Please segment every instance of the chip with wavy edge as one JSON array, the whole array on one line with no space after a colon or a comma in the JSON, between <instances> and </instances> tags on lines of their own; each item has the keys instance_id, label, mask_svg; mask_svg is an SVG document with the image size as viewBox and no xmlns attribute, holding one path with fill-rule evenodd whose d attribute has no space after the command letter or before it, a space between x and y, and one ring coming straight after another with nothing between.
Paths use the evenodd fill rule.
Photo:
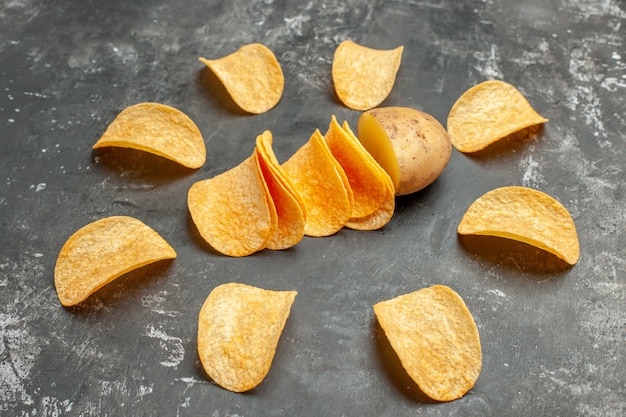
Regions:
<instances>
[{"instance_id":1,"label":"chip with wavy edge","mask_svg":"<svg viewBox=\"0 0 626 417\"><path fill-rule=\"evenodd\" d=\"M349 108L356 110L368 110L377 106L385 100L390 93L395 83L397 72L400 66L403 52L403 45L391 50L379 50L366 47L349 40L341 42L335 51L331 70L335 91L340 101Z\"/></svg>"},{"instance_id":2,"label":"chip with wavy edge","mask_svg":"<svg viewBox=\"0 0 626 417\"><path fill-rule=\"evenodd\" d=\"M270 370L278 343L297 293L296 291L281 291L269 290L238 283L221 284L212 290L201 308L198 319L197 347L201 363L208 376L222 388L235 392L244 392L252 389L262 382Z\"/></svg>"},{"instance_id":3,"label":"chip with wavy edge","mask_svg":"<svg viewBox=\"0 0 626 417\"><path fill-rule=\"evenodd\" d=\"M206 149L201 132L192 120L181 111L173 107L161 103L143 102L126 108L112 121L98 141L93 145L94 149L106 147L117 147L130 148L147 152L169 159L189 168L195 169L201 167L206 159Z\"/></svg>"},{"instance_id":4,"label":"chip with wavy edge","mask_svg":"<svg viewBox=\"0 0 626 417\"><path fill-rule=\"evenodd\" d=\"M319 237L332 235L340 230L350 218L354 199L348 180L341 166L333 156L320 132L316 130L311 136L308 142L303 145L285 162L281 165L288 177L292 181L306 208L305 235Z\"/></svg>"},{"instance_id":5,"label":"chip with wavy edge","mask_svg":"<svg viewBox=\"0 0 626 417\"><path fill-rule=\"evenodd\" d=\"M514 133L530 127L548 122L548 120L536 112L527 100L516 87L503 81L497 80L491 80L480 83L469 89L459 97L450 110L447 121L447 129L453 146L459 151L465 153L473 153L484 149L490 145Z\"/></svg>"},{"instance_id":6,"label":"chip with wavy edge","mask_svg":"<svg viewBox=\"0 0 626 417\"><path fill-rule=\"evenodd\" d=\"M266 131L257 137L255 151L257 155L261 172L266 183L269 195L275 206L277 219L277 225L266 244L267 249L278 250L287 249L298 243L303 239L306 220L306 209L300 195L295 191L295 187L284 172L277 160L272 148L272 136L270 131Z\"/></svg>"},{"instance_id":7,"label":"chip with wavy edge","mask_svg":"<svg viewBox=\"0 0 626 417\"><path fill-rule=\"evenodd\" d=\"M226 255L237 257L246 256L263 249L276 227L277 221L276 212L258 165L258 154L254 153L238 165L214 177L194 183L188 191L188 209L200 235L216 250Z\"/></svg>"},{"instance_id":8,"label":"chip with wavy edge","mask_svg":"<svg viewBox=\"0 0 626 417\"><path fill-rule=\"evenodd\" d=\"M404 368L423 393L436 401L451 401L462 397L473 387L480 373L482 365L482 352L478 330L473 318L464 301L455 291L444 285L437 285L374 304L373 308L379 323Z\"/></svg>"},{"instance_id":9,"label":"chip with wavy edge","mask_svg":"<svg viewBox=\"0 0 626 417\"><path fill-rule=\"evenodd\" d=\"M243 46L229 55L213 60L200 57L200 61L209 67L222 83L232 99L242 110L254 114L260 114L268 111L277 105L281 98L284 87L284 77L281 67L274 54L267 46L259 43L254 43Z\"/></svg>"},{"instance_id":10,"label":"chip with wavy edge","mask_svg":"<svg viewBox=\"0 0 626 417\"><path fill-rule=\"evenodd\" d=\"M395 189L390 178L386 182L385 187L386 191L385 198L382 205L374 212L366 216L355 218L351 218L345 225L345 227L356 230L376 230L381 228L387 224L391 219L395 210Z\"/></svg>"},{"instance_id":11,"label":"chip with wavy edge","mask_svg":"<svg viewBox=\"0 0 626 417\"><path fill-rule=\"evenodd\" d=\"M510 186L494 189L484 194L471 204L462 218L458 226L458 233L462 235L480 235L495 236L512 239L532 245L555 255L571 265L577 264L580 254L580 249L575 224L568 210L559 202L548 194L531 188L519 186Z\"/></svg>"},{"instance_id":12,"label":"chip with wavy edge","mask_svg":"<svg viewBox=\"0 0 626 417\"><path fill-rule=\"evenodd\" d=\"M386 192L383 202L376 211L366 216L356 218L352 218L346 223L346 227L357 230L373 230L380 229L390 221L395 211L395 187L391 178L389 175L368 152L366 152L374 167L384 179ZM343 126L344 130L356 141L362 146L356 135L351 129L345 120Z\"/></svg>"},{"instance_id":13,"label":"chip with wavy edge","mask_svg":"<svg viewBox=\"0 0 626 417\"><path fill-rule=\"evenodd\" d=\"M54 283L58 297L62 305L67 306L77 305L99 289L119 277L133 270L157 261L176 258L176 252L158 233L138 219L126 216L112 216L95 221L79 229L64 244L57 258L54 274Z\"/></svg>"},{"instance_id":14,"label":"chip with wavy edge","mask_svg":"<svg viewBox=\"0 0 626 417\"><path fill-rule=\"evenodd\" d=\"M348 228L358 230L378 230L389 222L395 210L395 189L390 176L378 163L374 158L363 146L346 121L340 126L333 115L326 138L332 153L344 169L354 195L354 206L361 205L360 213L353 208L351 217L345 225Z\"/></svg>"},{"instance_id":15,"label":"chip with wavy edge","mask_svg":"<svg viewBox=\"0 0 626 417\"><path fill-rule=\"evenodd\" d=\"M354 195L354 204L352 205L351 218L358 218L367 216L375 212L383 204L386 194L385 179L377 168L378 164L374 162L360 142L341 126L333 114L328 130L324 137L333 156L339 163L344 171Z\"/></svg>"}]
</instances>

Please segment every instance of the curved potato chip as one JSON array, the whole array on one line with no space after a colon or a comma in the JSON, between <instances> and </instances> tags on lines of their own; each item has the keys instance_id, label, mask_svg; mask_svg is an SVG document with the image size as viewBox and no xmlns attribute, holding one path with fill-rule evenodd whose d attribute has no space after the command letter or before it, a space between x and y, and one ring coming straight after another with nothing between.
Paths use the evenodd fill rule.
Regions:
<instances>
[{"instance_id":1,"label":"curved potato chip","mask_svg":"<svg viewBox=\"0 0 626 417\"><path fill-rule=\"evenodd\" d=\"M368 110L375 107L384 101L390 93L395 82L397 72L400 66L403 50L403 45L391 50L377 50L362 46L352 41L344 41L337 48L334 55L332 66L332 76L335 90L340 101L349 108L356 110Z\"/></svg>"},{"instance_id":2,"label":"curved potato chip","mask_svg":"<svg viewBox=\"0 0 626 417\"><path fill-rule=\"evenodd\" d=\"M386 197L381 207L371 214L357 218L351 218L344 226L355 230L376 230L381 228L387 224L392 217L395 210L395 190L390 179L386 184Z\"/></svg>"},{"instance_id":3,"label":"curved potato chip","mask_svg":"<svg viewBox=\"0 0 626 417\"><path fill-rule=\"evenodd\" d=\"M366 151L366 154L379 174L384 179L385 189L385 194L383 202L376 211L366 216L356 218L352 218L346 223L346 227L357 230L376 230L381 228L391 220L395 210L395 187L391 178L387 172L380 166L373 156ZM362 146L357 137L351 129L346 121L344 121L343 128L345 132Z\"/></svg>"},{"instance_id":4,"label":"curved potato chip","mask_svg":"<svg viewBox=\"0 0 626 417\"><path fill-rule=\"evenodd\" d=\"M526 99L514 86L499 80L491 80L479 84L469 89L455 102L450 111L447 121L447 129L453 146L461 152L468 153L480 151L495 142L521 130L532 126L548 122L548 120L540 115L534 110Z\"/></svg>"},{"instance_id":5,"label":"curved potato chip","mask_svg":"<svg viewBox=\"0 0 626 417\"><path fill-rule=\"evenodd\" d=\"M512 239L526 243L551 253L562 259L570 265L574 265L578 260L580 252L579 243L575 225L569 212L562 204L547 194L530 188L517 186L510 186L495 189L486 193L471 204L464 215L458 227L458 233L464 235L480 235L495 236Z\"/></svg>"},{"instance_id":6,"label":"curved potato chip","mask_svg":"<svg viewBox=\"0 0 626 417\"><path fill-rule=\"evenodd\" d=\"M268 188L270 196L275 206L277 214L277 227L270 237L266 245L267 249L278 250L287 249L301 241L304 235L305 219L305 213L304 204L279 164L272 150L272 134L267 131L257 137L255 151L257 155L261 172Z\"/></svg>"},{"instance_id":7,"label":"curved potato chip","mask_svg":"<svg viewBox=\"0 0 626 417\"><path fill-rule=\"evenodd\" d=\"M273 291L236 283L219 285L208 296L199 313L197 343L199 358L204 369L214 382L225 389L235 392L244 392L252 389L262 382L270 369L280 337L296 296L297 291Z\"/></svg>"},{"instance_id":8,"label":"curved potato chip","mask_svg":"<svg viewBox=\"0 0 626 417\"><path fill-rule=\"evenodd\" d=\"M414 292L399 296L393 299L377 303L373 308L380 325L408 374L424 394L437 401L450 401L460 398L473 387L480 373L482 365L482 354L479 333L472 316L461 297L450 288L442 285L437 285Z\"/></svg>"},{"instance_id":9,"label":"curved potato chip","mask_svg":"<svg viewBox=\"0 0 626 417\"><path fill-rule=\"evenodd\" d=\"M284 87L284 76L281 68L273 52L263 44L254 43L243 46L233 53L222 58L211 60L202 57L198 59L209 67L220 80L233 100L242 110L254 114L261 114L276 106L280 100Z\"/></svg>"},{"instance_id":10,"label":"curved potato chip","mask_svg":"<svg viewBox=\"0 0 626 417\"><path fill-rule=\"evenodd\" d=\"M341 229L349 219L351 214L353 197L343 170L332 155L321 133L317 129L306 144L298 149L287 161L282 164L284 171L293 183L306 208L305 235L318 237L332 235Z\"/></svg>"},{"instance_id":11,"label":"curved potato chip","mask_svg":"<svg viewBox=\"0 0 626 417\"><path fill-rule=\"evenodd\" d=\"M93 145L94 149L105 147L121 147L134 149L152 153L193 169L201 167L204 163L206 158L206 150L203 138L198 128L188 116L176 108L158 103L145 102L128 107L121 112L112 122L98 141Z\"/></svg>"},{"instance_id":12,"label":"curved potato chip","mask_svg":"<svg viewBox=\"0 0 626 417\"><path fill-rule=\"evenodd\" d=\"M355 218L351 218L344 226L355 230L376 230L381 228L387 224L391 219L395 210L395 189L390 179L386 183L386 195L385 200L378 210L371 214L363 217Z\"/></svg>"},{"instance_id":13,"label":"curved potato chip","mask_svg":"<svg viewBox=\"0 0 626 417\"><path fill-rule=\"evenodd\" d=\"M214 249L228 256L240 257L249 255L264 248L271 234L276 226L276 218L273 212L273 204L269 199L269 192L259 170L256 152L239 165L210 179L199 181L192 185L188 193L188 207L192 218L200 234Z\"/></svg>"},{"instance_id":14,"label":"curved potato chip","mask_svg":"<svg viewBox=\"0 0 626 417\"><path fill-rule=\"evenodd\" d=\"M57 294L62 305L67 306L77 305L99 289L119 277L133 270L157 261L176 258L176 252L159 234L139 220L131 217L123 216L114 216L101 219L85 226L74 233L65 243L58 256L54 273L54 281Z\"/></svg>"},{"instance_id":15,"label":"curved potato chip","mask_svg":"<svg viewBox=\"0 0 626 417\"><path fill-rule=\"evenodd\" d=\"M338 123L335 116L333 115L327 132L324 137L333 156L340 164L345 173L354 196L354 203L352 207L351 218L357 218L367 216L375 212L383 204L386 193L385 180L377 169L378 164L373 161L369 154L357 139L344 130Z\"/></svg>"},{"instance_id":16,"label":"curved potato chip","mask_svg":"<svg viewBox=\"0 0 626 417\"><path fill-rule=\"evenodd\" d=\"M282 182L284 181L287 191L293 195L293 197L298 203L302 211L305 218L306 218L306 208L302 199L298 192L296 190L295 186L282 167L275 155L272 144L273 140L270 131L265 132L257 138L256 146L263 154L264 158L266 158L273 170L275 170Z\"/></svg>"}]
</instances>

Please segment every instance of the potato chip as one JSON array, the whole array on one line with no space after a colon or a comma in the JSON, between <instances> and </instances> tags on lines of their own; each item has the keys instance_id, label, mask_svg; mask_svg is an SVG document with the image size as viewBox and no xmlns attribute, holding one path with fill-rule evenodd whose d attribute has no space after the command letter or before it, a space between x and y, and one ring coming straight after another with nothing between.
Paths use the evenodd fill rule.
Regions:
<instances>
[{"instance_id":1,"label":"potato chip","mask_svg":"<svg viewBox=\"0 0 626 417\"><path fill-rule=\"evenodd\" d=\"M375 304L374 311L380 325L407 373L425 395L437 401L451 401L462 397L473 387L480 373L482 365L482 354L478 330L471 314L461 297L450 288L442 285L436 285Z\"/></svg>"},{"instance_id":2,"label":"potato chip","mask_svg":"<svg viewBox=\"0 0 626 417\"><path fill-rule=\"evenodd\" d=\"M258 166L256 152L237 166L212 178L194 183L188 193L188 208L192 218L201 236L216 250L226 255L237 257L246 256L263 249L276 227L276 213Z\"/></svg>"},{"instance_id":3,"label":"potato chip","mask_svg":"<svg viewBox=\"0 0 626 417\"><path fill-rule=\"evenodd\" d=\"M107 128L101 138L93 145L94 149L106 147L117 147L130 148L151 153L169 159L189 168L195 169L200 167L204 164L206 157L206 150L203 138L198 128L190 118L178 109L159 103L146 102L133 105L123 110L112 122Z\"/></svg>"},{"instance_id":4,"label":"potato chip","mask_svg":"<svg viewBox=\"0 0 626 417\"><path fill-rule=\"evenodd\" d=\"M391 220L395 210L395 188L390 176L387 173L378 163L369 152L365 151L365 154L372 164L371 167L377 171L379 176L384 180L385 190L385 195L382 204L372 213L368 215L360 217L353 217L346 223L345 227L357 230L376 230L381 228ZM357 142L359 146L363 146L345 120L342 126L344 131L352 138L352 140Z\"/></svg>"},{"instance_id":5,"label":"potato chip","mask_svg":"<svg viewBox=\"0 0 626 417\"><path fill-rule=\"evenodd\" d=\"M244 392L252 389L261 383L269 372L279 340L297 293L296 291L279 291L267 290L239 283L230 283L218 286L208 296L199 313L197 344L199 358L204 369L214 382L225 389L235 392Z\"/></svg>"},{"instance_id":6,"label":"potato chip","mask_svg":"<svg viewBox=\"0 0 626 417\"><path fill-rule=\"evenodd\" d=\"M284 78L282 70L273 52L263 44L254 43L243 46L233 53L222 58L211 60L204 58L198 58L218 77L233 100L242 110L254 114L260 114L268 111L277 105L281 98L284 87Z\"/></svg>"},{"instance_id":7,"label":"potato chip","mask_svg":"<svg viewBox=\"0 0 626 417\"><path fill-rule=\"evenodd\" d=\"M277 227L270 237L266 245L267 249L278 250L286 249L293 246L303 239L306 217L304 205L294 186L283 171L272 150L272 132L266 131L258 136L256 142L256 151L261 172L269 190L269 194L275 206L277 215Z\"/></svg>"},{"instance_id":8,"label":"potato chip","mask_svg":"<svg viewBox=\"0 0 626 417\"><path fill-rule=\"evenodd\" d=\"M58 297L62 305L67 306L77 305L99 289L119 277L133 270L157 261L176 258L176 252L159 234L139 220L128 216L114 216L101 219L85 226L74 233L65 243L58 256L54 273L54 282Z\"/></svg>"},{"instance_id":9,"label":"potato chip","mask_svg":"<svg viewBox=\"0 0 626 417\"><path fill-rule=\"evenodd\" d=\"M337 48L334 55L332 66L332 77L336 93L340 101L349 108L363 111L376 107L385 100L390 93L394 85L397 72L400 66L403 50L403 45L391 50L378 50L369 48L350 41L344 41Z\"/></svg>"},{"instance_id":10,"label":"potato chip","mask_svg":"<svg viewBox=\"0 0 626 417\"><path fill-rule=\"evenodd\" d=\"M453 146L461 152L468 153L480 151L495 142L517 132L529 127L548 122L548 120L537 113L522 94L513 85L497 80L491 80L479 84L466 91L454 104L449 113L447 124L447 129Z\"/></svg>"},{"instance_id":11,"label":"potato chip","mask_svg":"<svg viewBox=\"0 0 626 417\"><path fill-rule=\"evenodd\" d=\"M306 144L298 149L287 161L282 164L284 171L293 183L306 208L305 235L318 237L332 235L341 229L351 217L353 197L351 190L342 168L332 155L321 133L317 129Z\"/></svg>"},{"instance_id":12,"label":"potato chip","mask_svg":"<svg viewBox=\"0 0 626 417\"><path fill-rule=\"evenodd\" d=\"M495 189L486 193L471 204L464 215L458 227L458 233L462 235L479 235L496 236L511 239L529 244L553 254L562 259L570 265L576 264L579 258L580 249L575 225L569 212L564 206L552 197L542 192L530 188L517 186L510 186Z\"/></svg>"},{"instance_id":13,"label":"potato chip","mask_svg":"<svg viewBox=\"0 0 626 417\"><path fill-rule=\"evenodd\" d=\"M351 218L345 225L345 227L356 230L376 230L381 228L387 224L391 219L395 210L395 190L390 179L386 183L385 187L386 189L386 196L383 203L376 211L369 215L357 218Z\"/></svg>"},{"instance_id":14,"label":"potato chip","mask_svg":"<svg viewBox=\"0 0 626 417\"><path fill-rule=\"evenodd\" d=\"M329 128L324 138L334 158L338 161L345 173L354 196L354 203L352 207L351 218L358 218L367 216L377 211L384 201L386 194L385 180L378 168L380 167L363 147L356 137L352 136L339 125L333 114Z\"/></svg>"}]
</instances>

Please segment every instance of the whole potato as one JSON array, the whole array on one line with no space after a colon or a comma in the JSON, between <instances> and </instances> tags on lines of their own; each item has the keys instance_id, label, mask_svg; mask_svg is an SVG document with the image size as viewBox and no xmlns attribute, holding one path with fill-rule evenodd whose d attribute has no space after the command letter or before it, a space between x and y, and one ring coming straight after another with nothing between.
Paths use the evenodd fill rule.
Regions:
<instances>
[{"instance_id":1,"label":"whole potato","mask_svg":"<svg viewBox=\"0 0 626 417\"><path fill-rule=\"evenodd\" d=\"M412 108L400 107L380 107L362 113L358 121L358 138L374 158L386 171L394 183L396 195L405 195L421 190L437 179L446 167L451 155L451 141L445 128L432 116L424 112Z\"/></svg>"}]
</instances>

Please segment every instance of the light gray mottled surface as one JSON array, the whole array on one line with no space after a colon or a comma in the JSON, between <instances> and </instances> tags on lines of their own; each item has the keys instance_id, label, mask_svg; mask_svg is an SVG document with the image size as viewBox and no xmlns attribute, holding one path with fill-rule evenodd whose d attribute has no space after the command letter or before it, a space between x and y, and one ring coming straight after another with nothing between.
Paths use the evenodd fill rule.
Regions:
<instances>
[{"instance_id":1,"label":"light gray mottled surface","mask_svg":"<svg viewBox=\"0 0 626 417\"><path fill-rule=\"evenodd\" d=\"M475 0L415 1L411 0L231 1L78 1L10 0L0 2L0 415L4 416L168 416L207 415L212 417L413 415L442 416L624 416L626 405L625 371L626 193L626 4L620 0ZM394 219L380 232L343 231L329 238L305 240L289 251L260 253L240 260L217 255L201 242L187 214L186 194L190 184L233 167L251 153L255 136L268 128L274 133L276 154L283 161L318 128L324 131L333 113L354 125L359 114L340 105L334 98L330 70L334 48L345 38L379 49L406 46L397 82L385 104L422 108L444 123L451 106L461 93L478 82L496 78L515 84L549 122L537 136L472 157L455 152L439 181L420 193L398 199ZM484 355L483 370L475 387L461 400L441 404L424 403L399 367L373 316L373 303L438 283L449 285L464 298L479 327ZM200 368L195 345L196 316L205 298L214 286L233 280L272 289L295 289L299 291L267 379L250 394L233 394L214 385ZM77 308L61 308L54 289L53 270L60 247L74 231L92 221L117 213L137 217L158 231L178 252L177 260L147 267L110 284ZM545 254L514 243L458 238L455 228L468 205L482 193L505 184L538 188L560 200L572 213L580 237L581 259L570 269ZM91 147L119 111L140 101L158 101L182 109L198 124L205 138L209 157L202 168L193 172L139 153L116 150L94 153ZM280 105L263 116L240 114L197 58L223 56L250 42L263 42L276 53L287 79Z\"/></svg>"}]
</instances>

